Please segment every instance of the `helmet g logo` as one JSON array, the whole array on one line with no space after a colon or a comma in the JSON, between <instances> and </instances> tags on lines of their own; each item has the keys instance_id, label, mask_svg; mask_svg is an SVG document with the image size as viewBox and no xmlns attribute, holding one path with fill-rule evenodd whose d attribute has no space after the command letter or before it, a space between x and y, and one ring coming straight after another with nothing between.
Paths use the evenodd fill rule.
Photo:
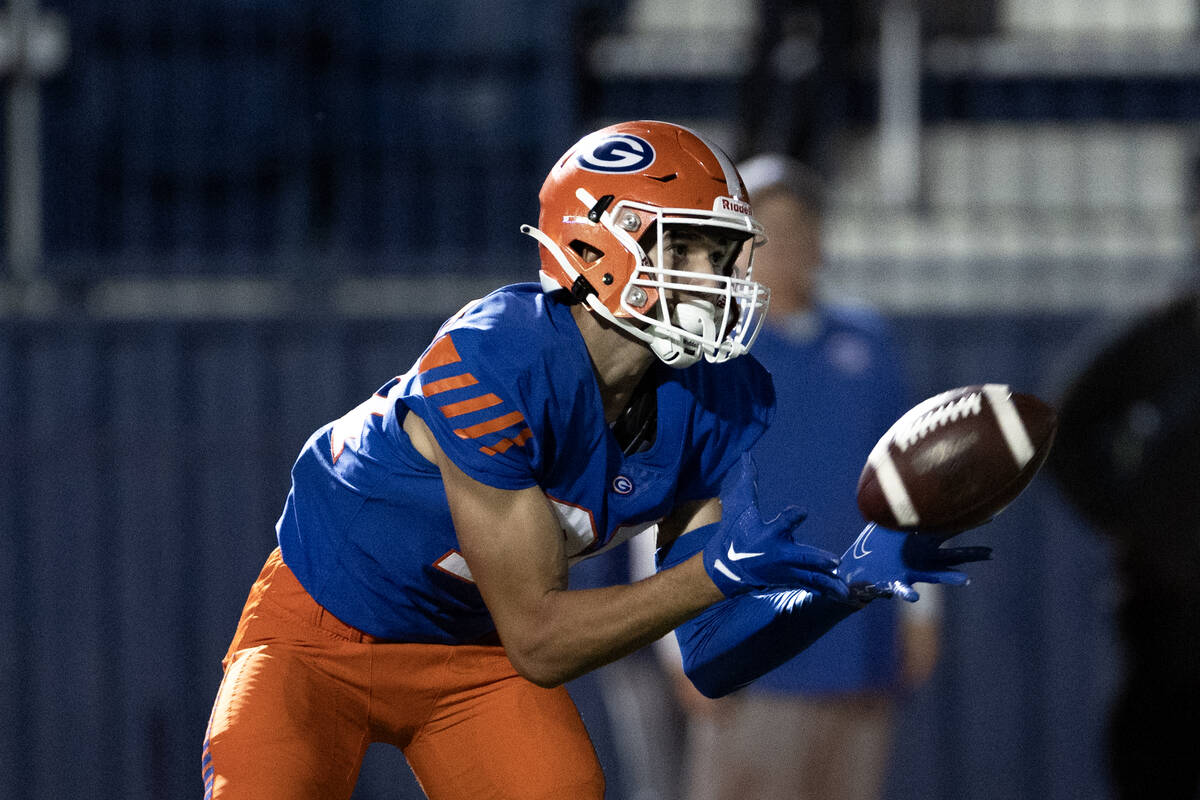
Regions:
<instances>
[{"instance_id":1,"label":"helmet g logo","mask_svg":"<svg viewBox=\"0 0 1200 800\"><path fill-rule=\"evenodd\" d=\"M607 136L599 140L589 148L584 148L576 157L578 164L585 170L604 173L630 173L639 171L649 166L655 160L655 151L648 141L631 134L616 134Z\"/></svg>"}]
</instances>

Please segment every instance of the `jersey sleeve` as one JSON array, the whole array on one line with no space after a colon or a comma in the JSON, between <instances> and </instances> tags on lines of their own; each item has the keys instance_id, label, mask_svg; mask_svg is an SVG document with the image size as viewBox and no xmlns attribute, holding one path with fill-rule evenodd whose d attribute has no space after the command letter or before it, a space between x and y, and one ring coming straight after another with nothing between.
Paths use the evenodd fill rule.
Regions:
<instances>
[{"instance_id":1,"label":"jersey sleeve","mask_svg":"<svg viewBox=\"0 0 1200 800\"><path fill-rule=\"evenodd\" d=\"M471 327L450 327L439 334L409 373L405 403L423 419L448 457L467 475L492 487L515 490L537 484L540 456L535 430L539 421L531 419L531 409L537 407L527 395L533 382L522 378L522 348L501 348L500 333Z\"/></svg>"}]
</instances>

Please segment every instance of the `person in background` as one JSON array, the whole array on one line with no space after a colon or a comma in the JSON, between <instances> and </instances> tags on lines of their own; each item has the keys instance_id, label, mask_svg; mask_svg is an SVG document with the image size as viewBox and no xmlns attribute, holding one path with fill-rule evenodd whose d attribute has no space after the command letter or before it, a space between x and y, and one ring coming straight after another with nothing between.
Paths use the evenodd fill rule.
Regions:
<instances>
[{"instance_id":1,"label":"person in background","mask_svg":"<svg viewBox=\"0 0 1200 800\"><path fill-rule=\"evenodd\" d=\"M1200 157L1193 155L1185 177L1185 207L1191 227L1191 269L1169 297L1118 323L1106 318L1081 338L1082 354L1059 399L1059 428L1047 465L1066 498L1110 545L1120 585L1115 620L1123 657L1121 681L1113 697L1106 730L1109 775L1116 800L1147 798L1200 798L1200 735L1193 724L1200 712L1200 603L1194 588L1200 580L1200 334Z\"/></svg>"},{"instance_id":2,"label":"person in background","mask_svg":"<svg viewBox=\"0 0 1200 800\"><path fill-rule=\"evenodd\" d=\"M772 290L771 313L755 345L755 354L773 375L777 394L777 416L754 450L761 507L768 518L793 501L806 508L809 516L797 535L808 544L836 549L841 532L863 524L854 499L858 477L873 444L912 403L886 321L866 307L830 303L821 298L818 279L823 260L822 224L827 194L821 177L799 161L779 154L763 154L739 165L757 215L768 234L769 244L756 254L755 275ZM684 773L690 782L687 800L814 798L878 799L890 760L893 720L898 699L930 676L939 648L936 593L924 591L918 604L875 604L833 630L803 653L728 697L709 701L680 679L679 692L690 719Z\"/></svg>"},{"instance_id":3,"label":"person in background","mask_svg":"<svg viewBox=\"0 0 1200 800\"><path fill-rule=\"evenodd\" d=\"M1059 403L1060 423L1049 465L1066 497L1110 544L1120 583L1116 621L1123 652L1122 682L1114 697L1106 732L1110 776L1116 798L1200 798L1200 739L1194 723L1200 713L1200 607L1195 588L1200 579L1200 323L1200 286L1193 286L1120 326L1072 379Z\"/></svg>"}]
</instances>

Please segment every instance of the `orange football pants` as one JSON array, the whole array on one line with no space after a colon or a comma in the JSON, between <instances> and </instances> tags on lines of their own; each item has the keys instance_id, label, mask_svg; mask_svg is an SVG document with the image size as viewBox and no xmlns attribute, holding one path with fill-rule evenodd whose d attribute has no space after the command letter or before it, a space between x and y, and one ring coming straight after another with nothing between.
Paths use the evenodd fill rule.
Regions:
<instances>
[{"instance_id":1,"label":"orange football pants","mask_svg":"<svg viewBox=\"0 0 1200 800\"><path fill-rule=\"evenodd\" d=\"M310 597L274 550L253 587L224 663L225 671L206 733L202 766L206 799L286 800L351 798L367 745L384 741L401 749L427 796L433 800L554 800L604 797L604 779L592 744L574 704L564 687L543 690L518 675L500 645L431 645L379 641L341 622Z\"/></svg>"}]
</instances>

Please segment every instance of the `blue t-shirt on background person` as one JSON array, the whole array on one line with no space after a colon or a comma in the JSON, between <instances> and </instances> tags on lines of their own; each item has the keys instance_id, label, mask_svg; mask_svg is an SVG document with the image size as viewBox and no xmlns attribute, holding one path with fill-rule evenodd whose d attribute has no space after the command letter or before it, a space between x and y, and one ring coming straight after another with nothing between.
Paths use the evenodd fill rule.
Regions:
<instances>
[{"instance_id":1,"label":"blue t-shirt on background person","mask_svg":"<svg viewBox=\"0 0 1200 800\"><path fill-rule=\"evenodd\" d=\"M859 474L874 443L911 404L896 348L884 319L870 308L849 306L819 306L811 312L770 320L753 346L754 356L773 374L777 403L774 422L755 447L760 503L765 519L792 504L808 509L808 517L794 533L802 541L840 554L865 524L857 508L855 493ZM748 690L814 694L894 689L899 678L898 603L874 603L842 622L797 657L752 683Z\"/></svg>"}]
</instances>

